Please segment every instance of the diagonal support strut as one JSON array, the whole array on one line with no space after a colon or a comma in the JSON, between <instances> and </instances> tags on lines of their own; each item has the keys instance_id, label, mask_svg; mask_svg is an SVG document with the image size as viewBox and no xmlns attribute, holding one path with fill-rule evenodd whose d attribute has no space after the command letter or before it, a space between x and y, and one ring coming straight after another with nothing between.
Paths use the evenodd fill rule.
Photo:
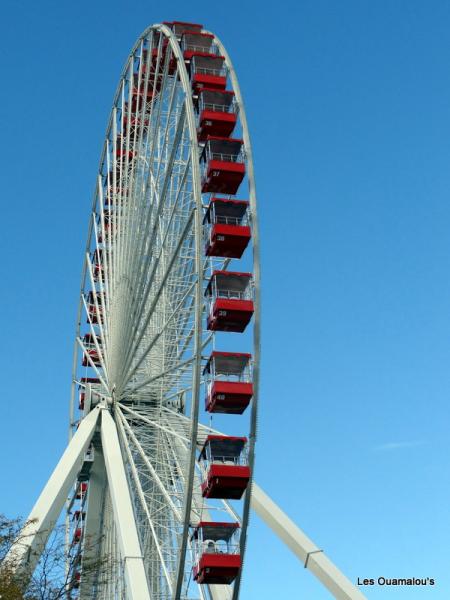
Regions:
<instances>
[{"instance_id":1,"label":"diagonal support strut","mask_svg":"<svg viewBox=\"0 0 450 600\"><path fill-rule=\"evenodd\" d=\"M280 508L254 483L252 489L251 506L256 513L293 552L301 561L305 568L309 569L332 594L337 600L365 600L366 598L352 582L327 558L322 550L316 546Z\"/></svg>"},{"instance_id":2,"label":"diagonal support strut","mask_svg":"<svg viewBox=\"0 0 450 600\"><path fill-rule=\"evenodd\" d=\"M116 425L107 408L102 409L101 436L108 481L110 494L114 513L114 517L122 559L124 563L124 569L129 599L134 600L151 600L147 579L134 516L130 493L126 476Z\"/></svg>"},{"instance_id":3,"label":"diagonal support strut","mask_svg":"<svg viewBox=\"0 0 450 600\"><path fill-rule=\"evenodd\" d=\"M83 419L31 512L18 541L5 558L5 564L10 563L18 575L31 577L49 536L57 521L75 479L81 467L84 455L90 444L101 412L101 436L107 476L120 548L124 563L124 570L130 600L151 600L133 510L116 424L105 406L96 408ZM358 589L267 495L258 485L252 485L251 507L260 517L332 594L338 600L365 600L365 596ZM215 598L219 590L211 589Z\"/></svg>"},{"instance_id":4,"label":"diagonal support strut","mask_svg":"<svg viewBox=\"0 0 450 600\"><path fill-rule=\"evenodd\" d=\"M46 544L47 540L59 517L72 485L81 467L84 455L89 446L96 427L100 411L97 407L87 416L83 419L33 508L21 533L19 542L14 545L5 559L6 564L10 563L17 574L31 577Z\"/></svg>"}]
</instances>

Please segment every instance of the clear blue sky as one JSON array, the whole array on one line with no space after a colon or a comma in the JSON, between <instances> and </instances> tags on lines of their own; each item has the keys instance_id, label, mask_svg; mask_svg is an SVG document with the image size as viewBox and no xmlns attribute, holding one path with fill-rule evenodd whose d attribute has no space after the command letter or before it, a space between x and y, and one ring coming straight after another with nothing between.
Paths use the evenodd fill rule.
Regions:
<instances>
[{"instance_id":1,"label":"clear blue sky","mask_svg":"<svg viewBox=\"0 0 450 600\"><path fill-rule=\"evenodd\" d=\"M295 2L185 2L166 3L105 1L68 3L3 0L1 31L2 228L1 233L3 310L1 316L2 416L0 427L2 462L0 512L26 515L65 445L74 328L82 258L93 187L107 117L120 70L136 37L148 24L173 19L200 22L220 36L234 59L246 103L254 147L261 227L263 283L263 331L262 393L256 480L350 577L435 577L435 588L367 589L368 599L450 598L450 421L450 3L440 0L432 2L389 0L314 0ZM253 517L242 600L325 599L330 597L260 522Z\"/></svg>"}]
</instances>

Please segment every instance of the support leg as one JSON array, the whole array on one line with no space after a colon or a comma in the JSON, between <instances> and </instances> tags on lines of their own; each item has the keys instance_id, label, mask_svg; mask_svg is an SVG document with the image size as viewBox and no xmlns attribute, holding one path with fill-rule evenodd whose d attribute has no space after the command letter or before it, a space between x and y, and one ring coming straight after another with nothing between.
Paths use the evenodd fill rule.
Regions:
<instances>
[{"instance_id":1,"label":"support leg","mask_svg":"<svg viewBox=\"0 0 450 600\"><path fill-rule=\"evenodd\" d=\"M294 553L298 557L305 567L309 569L333 595L337 600L365 600L366 598L325 555L323 551L314 544L295 524L257 485L253 483L251 506L260 517L274 532Z\"/></svg>"},{"instance_id":2,"label":"support leg","mask_svg":"<svg viewBox=\"0 0 450 600\"><path fill-rule=\"evenodd\" d=\"M114 517L121 554L123 560L128 596L132 600L150 600L150 595L133 510L131 499L118 437L116 425L108 410L103 408L102 413L101 436L110 494L113 507Z\"/></svg>"},{"instance_id":3,"label":"support leg","mask_svg":"<svg viewBox=\"0 0 450 600\"><path fill-rule=\"evenodd\" d=\"M84 455L90 443L95 430L100 410L95 409L84 418L39 497L28 518L25 526L20 535L20 539L11 549L5 560L5 564L10 564L15 571L23 576L31 576L39 560L48 538L58 519L68 495L70 488L73 484L81 467Z\"/></svg>"},{"instance_id":4,"label":"support leg","mask_svg":"<svg viewBox=\"0 0 450 600\"><path fill-rule=\"evenodd\" d=\"M106 482L106 474L102 448L95 448L94 461L89 479L89 499L87 512L84 525L85 530L84 535L85 540L82 558L82 575L80 587L80 598L89 598L92 594L92 590L95 585L104 585L105 572L107 568L108 557L102 557L100 553L102 542L102 517L105 498ZM91 567L93 565L97 566L100 573ZM87 570L83 567L87 564Z\"/></svg>"}]
</instances>

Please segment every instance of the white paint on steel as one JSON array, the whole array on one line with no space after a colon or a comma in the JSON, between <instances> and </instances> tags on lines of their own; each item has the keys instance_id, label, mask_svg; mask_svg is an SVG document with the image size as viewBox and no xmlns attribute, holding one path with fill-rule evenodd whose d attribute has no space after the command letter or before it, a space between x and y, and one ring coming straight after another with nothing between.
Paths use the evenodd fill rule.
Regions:
<instances>
[{"instance_id":1,"label":"white paint on steel","mask_svg":"<svg viewBox=\"0 0 450 600\"><path fill-rule=\"evenodd\" d=\"M121 436L121 440L123 444L133 479L142 508L145 513L150 526L153 537L161 563L162 568L170 593L172 593L172 583L169 571L166 564L156 530L145 499L145 496L139 477L125 433L123 424L120 419L118 422L118 430Z\"/></svg>"},{"instance_id":2,"label":"white paint on steel","mask_svg":"<svg viewBox=\"0 0 450 600\"><path fill-rule=\"evenodd\" d=\"M187 436L179 434L178 432L173 429L164 426L155 420L149 419L126 406L121 404L120 409L123 410L139 419L141 419L144 423L148 423L150 425L168 433L173 436L179 437L183 442L189 442Z\"/></svg>"},{"instance_id":3,"label":"white paint on steel","mask_svg":"<svg viewBox=\"0 0 450 600\"><path fill-rule=\"evenodd\" d=\"M365 600L365 596L360 591L327 557L321 548L317 547L299 528L271 499L260 487L255 484L253 485L251 506L258 515L291 550L300 560L304 567L308 568L333 595L337 600Z\"/></svg>"},{"instance_id":4,"label":"white paint on steel","mask_svg":"<svg viewBox=\"0 0 450 600\"><path fill-rule=\"evenodd\" d=\"M31 575L35 568L48 538L58 519L68 495L81 467L85 453L90 443L95 430L100 410L94 409L88 416L83 419L39 497L28 518L20 537L20 543L14 546L6 558L6 562L10 559L15 568Z\"/></svg>"},{"instance_id":5,"label":"white paint on steel","mask_svg":"<svg viewBox=\"0 0 450 600\"><path fill-rule=\"evenodd\" d=\"M82 566L86 563L88 567L83 573L80 584L80 598L88 598L94 584L98 584L98 580L102 577L102 573L95 572L92 568L93 564L98 563L100 570L104 570L105 566L106 558L100 556L101 546L102 510L105 502L106 482L106 474L102 448L95 446L95 457L89 477L89 510L82 521L83 525L83 534L84 540L82 558Z\"/></svg>"},{"instance_id":6,"label":"white paint on steel","mask_svg":"<svg viewBox=\"0 0 450 600\"><path fill-rule=\"evenodd\" d=\"M112 417L107 409L102 409L101 436L108 481L110 494L114 513L114 518L124 569L128 594L132 600L150 600L150 596L133 510L120 446L116 426Z\"/></svg>"},{"instance_id":7,"label":"white paint on steel","mask_svg":"<svg viewBox=\"0 0 450 600\"><path fill-rule=\"evenodd\" d=\"M131 428L122 414L118 410L118 414L127 433L141 457L166 500L168 504L179 521L181 521L181 516L180 512L173 502L158 474L155 468L152 464Z\"/></svg>"}]
</instances>

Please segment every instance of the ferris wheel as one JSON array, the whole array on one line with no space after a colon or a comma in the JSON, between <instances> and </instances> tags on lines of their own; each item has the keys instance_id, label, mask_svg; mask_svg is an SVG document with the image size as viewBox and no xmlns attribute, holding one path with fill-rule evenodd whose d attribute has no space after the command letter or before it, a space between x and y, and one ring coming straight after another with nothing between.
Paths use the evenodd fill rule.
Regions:
<instances>
[{"instance_id":1,"label":"ferris wheel","mask_svg":"<svg viewBox=\"0 0 450 600\"><path fill-rule=\"evenodd\" d=\"M151 598L238 598L249 512L251 477L253 471L256 424L259 350L259 273L255 190L250 143L241 95L230 59L218 38L197 24L174 22L150 28L138 39L125 66L114 99L98 173L84 263L74 365L71 428L99 405L109 407L101 419L101 437L92 439L69 507L72 543L83 548L83 538L101 540L94 547L100 556L110 556L117 569L97 593L99 598L121 597L121 586L136 586L136 573L127 572L125 532L116 531L121 518L117 502L124 490L114 489L109 471L118 468L106 457L103 420L107 421L120 452L142 560ZM95 586L92 577L83 577L83 560L92 559L93 549L73 567L73 582L81 597L90 597Z\"/></svg>"},{"instance_id":2,"label":"ferris wheel","mask_svg":"<svg viewBox=\"0 0 450 600\"><path fill-rule=\"evenodd\" d=\"M260 281L256 197L251 148L243 101L232 62L220 40L201 25L174 21L149 27L138 39L127 60L115 94L97 174L84 260L76 331L68 447L29 517L33 530L20 558L31 572L63 507L66 514L69 597L75 599L238 600L251 504L318 577L342 599L363 597L310 540L304 536L253 482L259 378Z\"/></svg>"}]
</instances>

